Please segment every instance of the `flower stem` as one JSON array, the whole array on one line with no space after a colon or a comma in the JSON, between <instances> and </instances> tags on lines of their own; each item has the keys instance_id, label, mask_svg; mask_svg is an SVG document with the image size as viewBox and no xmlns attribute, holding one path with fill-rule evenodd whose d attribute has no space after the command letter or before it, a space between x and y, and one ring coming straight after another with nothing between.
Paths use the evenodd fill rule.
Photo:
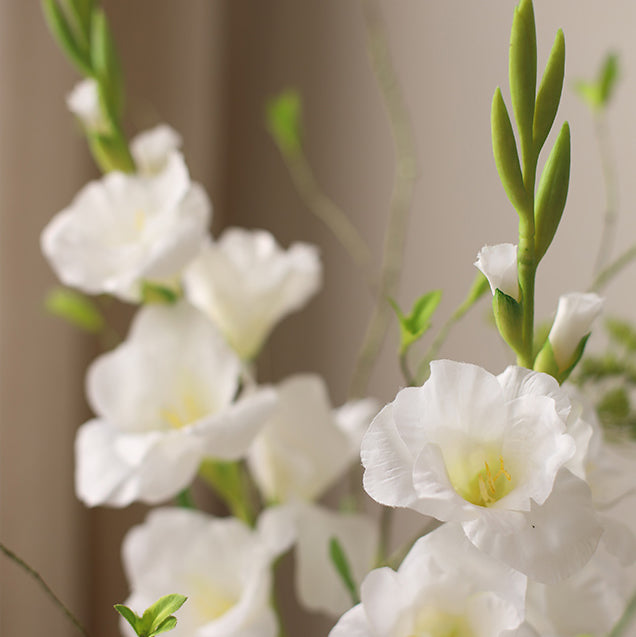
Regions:
<instances>
[{"instance_id":1,"label":"flower stem","mask_svg":"<svg viewBox=\"0 0 636 637\"><path fill-rule=\"evenodd\" d=\"M389 217L385 236L381 269L375 307L369 320L362 345L358 354L349 392L352 397L365 395L369 379L380 351L391 317L388 297L394 297L401 273L409 211L412 203L415 179L417 174L414 135L402 93L392 63L387 42L386 31L375 0L362 0L367 38L367 46L372 67L386 107L397 156L393 191L389 209Z\"/></svg>"},{"instance_id":2,"label":"flower stem","mask_svg":"<svg viewBox=\"0 0 636 637\"><path fill-rule=\"evenodd\" d=\"M38 572L2 543L0 543L0 551L22 569L29 575L34 578L42 590L63 613L84 637L90 636L87 630L72 612L57 596Z\"/></svg>"},{"instance_id":3,"label":"flower stem","mask_svg":"<svg viewBox=\"0 0 636 637\"><path fill-rule=\"evenodd\" d=\"M610 282L615 276L634 260L636 260L636 245L633 245L620 255L616 260L611 263L600 272L598 274L589 288L589 291L598 292Z\"/></svg>"}]
</instances>

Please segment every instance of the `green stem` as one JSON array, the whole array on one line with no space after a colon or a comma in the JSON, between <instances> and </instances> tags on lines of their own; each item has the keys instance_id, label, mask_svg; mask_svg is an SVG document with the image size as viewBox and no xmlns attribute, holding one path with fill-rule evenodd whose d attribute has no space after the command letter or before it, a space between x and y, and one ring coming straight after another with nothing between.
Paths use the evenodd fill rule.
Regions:
<instances>
[{"instance_id":1,"label":"green stem","mask_svg":"<svg viewBox=\"0 0 636 637\"><path fill-rule=\"evenodd\" d=\"M589 291L598 292L604 287L621 271L634 260L636 260L636 245L633 245L623 253L613 262L600 272L594 280L589 289Z\"/></svg>"},{"instance_id":2,"label":"green stem","mask_svg":"<svg viewBox=\"0 0 636 637\"><path fill-rule=\"evenodd\" d=\"M408 361L408 349L400 352L399 357L399 361L400 367L406 386L412 387L416 385L416 380L410 368Z\"/></svg>"},{"instance_id":3,"label":"green stem","mask_svg":"<svg viewBox=\"0 0 636 637\"><path fill-rule=\"evenodd\" d=\"M88 637L89 633L86 629L72 612L57 596L38 572L2 543L0 543L0 549L5 555L22 569L29 575L34 578L42 590L63 613L84 637Z\"/></svg>"},{"instance_id":4,"label":"green stem","mask_svg":"<svg viewBox=\"0 0 636 637\"><path fill-rule=\"evenodd\" d=\"M634 615L636 612L636 594L629 601L623 614L609 634L608 637L621 637L626 634L626 632L632 622Z\"/></svg>"},{"instance_id":5,"label":"green stem","mask_svg":"<svg viewBox=\"0 0 636 637\"><path fill-rule=\"evenodd\" d=\"M534 361L533 349L534 327L534 297L535 291L536 265L534 255L534 223L528 225L521 219L519 233L518 264L519 282L521 293L522 313L522 349L517 354L517 361L518 365L532 369Z\"/></svg>"},{"instance_id":6,"label":"green stem","mask_svg":"<svg viewBox=\"0 0 636 637\"><path fill-rule=\"evenodd\" d=\"M388 298L396 296L395 291L399 282L403 261L408 215L412 202L415 179L417 174L414 135L399 83L392 65L385 28L375 0L362 0L370 61L386 107L396 152L396 167L393 191L389 209L389 217L385 236L381 269L375 306L368 324L362 344L358 354L349 391L351 397L365 396L369 379L376 362L389 325L391 316Z\"/></svg>"},{"instance_id":7,"label":"green stem","mask_svg":"<svg viewBox=\"0 0 636 637\"><path fill-rule=\"evenodd\" d=\"M391 538L392 519L394 509L390 507L383 507L380 514L379 527L380 532L379 535L378 549L376 554L375 567L377 568L388 565L389 550Z\"/></svg>"}]
</instances>

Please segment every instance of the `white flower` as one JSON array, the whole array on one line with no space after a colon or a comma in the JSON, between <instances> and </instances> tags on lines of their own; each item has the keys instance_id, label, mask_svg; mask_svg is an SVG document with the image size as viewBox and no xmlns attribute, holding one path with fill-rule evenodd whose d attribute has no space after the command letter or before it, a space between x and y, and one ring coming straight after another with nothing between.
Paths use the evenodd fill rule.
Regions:
<instances>
[{"instance_id":1,"label":"white flower","mask_svg":"<svg viewBox=\"0 0 636 637\"><path fill-rule=\"evenodd\" d=\"M377 524L366 515L351 513L338 513L319 506L306 503L295 503L294 508L297 518L297 529L298 536L295 555L295 580L299 601L309 610L323 612L337 617L351 607L351 597L336 569L330 556L330 541L335 537L343 549L354 581L357 587L372 567L377 548L378 536Z\"/></svg>"},{"instance_id":2,"label":"white flower","mask_svg":"<svg viewBox=\"0 0 636 637\"><path fill-rule=\"evenodd\" d=\"M552 394L555 388L554 381L543 375L514 367L497 378L477 366L449 361L436 361L431 364L431 377L421 388L405 388L375 418L362 442L362 461L365 467L364 487L372 497L385 505L408 507L441 520L461 522L467 536L478 547L539 581L553 581L567 576L582 566L594 552L601 533L587 485L564 467L576 452L574 439L566 432L566 411L562 402L536 389L545 387Z\"/></svg>"},{"instance_id":3,"label":"white flower","mask_svg":"<svg viewBox=\"0 0 636 637\"><path fill-rule=\"evenodd\" d=\"M71 92L66 99L67 107L73 114L79 118L83 126L89 131L99 133L108 132L109 126L103 114L99 99L97 81L91 78L87 78L76 84Z\"/></svg>"},{"instance_id":4,"label":"white flower","mask_svg":"<svg viewBox=\"0 0 636 637\"><path fill-rule=\"evenodd\" d=\"M176 131L166 124L162 124L139 134L131 141L130 148L138 173L149 175L155 175L161 172L166 166L171 155L180 148L183 139Z\"/></svg>"},{"instance_id":5,"label":"white flower","mask_svg":"<svg viewBox=\"0 0 636 637\"><path fill-rule=\"evenodd\" d=\"M157 503L176 494L190 483L204 457L233 460L243 456L275 405L275 392L270 389L259 390L233 403L239 384L240 362L206 318L184 302L174 307L148 306L140 310L134 321L127 341L114 350L98 358L89 369L87 377L88 399L97 416L79 429L76 442L76 489L80 498L89 506L100 504L124 506L135 500Z\"/></svg>"},{"instance_id":6,"label":"white flower","mask_svg":"<svg viewBox=\"0 0 636 637\"><path fill-rule=\"evenodd\" d=\"M497 637L510 634L504 632L516 629L522 621L526 583L526 577L475 549L454 525L445 525L418 540L396 572L386 567L372 571L365 579L361 587L361 602L342 617L330 633L330 637L409 637L414 636Z\"/></svg>"},{"instance_id":7,"label":"white flower","mask_svg":"<svg viewBox=\"0 0 636 637\"><path fill-rule=\"evenodd\" d=\"M554 358L560 370L568 368L573 362L573 358L582 339L589 333L592 323L602 311L604 299L593 293L571 293L560 296L555 319L548 337L554 354Z\"/></svg>"},{"instance_id":8,"label":"white flower","mask_svg":"<svg viewBox=\"0 0 636 637\"><path fill-rule=\"evenodd\" d=\"M186 166L178 153L173 153L162 173L151 177L112 172L83 188L69 207L56 215L43 231L41 239L42 250L63 283L91 294L108 293L126 300L139 300L140 285L143 280L162 282L173 278L198 253L210 219L210 202L201 186L191 183Z\"/></svg>"},{"instance_id":9,"label":"white flower","mask_svg":"<svg viewBox=\"0 0 636 637\"><path fill-rule=\"evenodd\" d=\"M275 324L289 313L302 307L321 285L321 267L316 248L300 243L293 244L287 251L282 250L270 233L262 230L249 231L239 228L230 228L224 232L218 241L208 243L184 274L186 294L193 304L209 315L242 358L251 359L257 354Z\"/></svg>"},{"instance_id":10,"label":"white flower","mask_svg":"<svg viewBox=\"0 0 636 637\"><path fill-rule=\"evenodd\" d=\"M131 529L125 538L122 549L124 565L132 592L126 603L139 613L163 595L178 591L189 599L178 612L178 624L171 634L175 637L246 637L251 634L263 637L276 637L278 630L277 621L270 606L271 584L270 565L277 555L288 547L284 538L273 544L271 534L263 529L262 519L254 531L235 518L213 518L203 513L185 509L159 509L150 513L144 524ZM276 516L276 511L267 511L265 517Z\"/></svg>"},{"instance_id":11,"label":"white flower","mask_svg":"<svg viewBox=\"0 0 636 637\"><path fill-rule=\"evenodd\" d=\"M311 500L318 497L343 473L360 451L356 435L351 436L341 429L338 414L332 411L326 387L320 376L296 375L281 383L278 388L278 406L251 447L248 458L249 466L257 485L268 501L287 502L293 499ZM368 412L362 408L354 417L344 418L355 432L357 426L352 422L370 417Z\"/></svg>"},{"instance_id":12,"label":"white flower","mask_svg":"<svg viewBox=\"0 0 636 637\"><path fill-rule=\"evenodd\" d=\"M519 289L517 266L517 246L509 243L505 243L492 246L485 246L479 251L476 262L474 264L488 279L493 295L497 289L509 296L518 301L520 296Z\"/></svg>"}]
</instances>

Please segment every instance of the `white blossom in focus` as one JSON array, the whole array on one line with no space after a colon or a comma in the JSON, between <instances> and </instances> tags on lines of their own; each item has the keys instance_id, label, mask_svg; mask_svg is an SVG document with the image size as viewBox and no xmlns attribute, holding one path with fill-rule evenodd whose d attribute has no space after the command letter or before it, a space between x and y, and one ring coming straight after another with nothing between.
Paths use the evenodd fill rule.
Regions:
<instances>
[{"instance_id":1,"label":"white blossom in focus","mask_svg":"<svg viewBox=\"0 0 636 637\"><path fill-rule=\"evenodd\" d=\"M209 223L211 207L205 191L199 186L191 183L187 169L180 154L172 152L164 170L155 176L135 175L111 172L98 181L91 182L80 191L70 206L56 215L45 228L41 237L42 250L61 281L65 284L91 294L108 293L128 301L139 301L142 281L161 282L173 280L200 249Z\"/></svg>"},{"instance_id":2,"label":"white blossom in focus","mask_svg":"<svg viewBox=\"0 0 636 637\"><path fill-rule=\"evenodd\" d=\"M581 340L589 333L593 322L601 313L604 301L601 297L593 293L570 293L560 297L554 322L548 337L556 362L560 369L565 369L573 363L573 358Z\"/></svg>"},{"instance_id":3,"label":"white blossom in focus","mask_svg":"<svg viewBox=\"0 0 636 637\"><path fill-rule=\"evenodd\" d=\"M443 521L460 522L468 538L478 547L538 581L551 582L564 578L581 568L594 552L602 530L595 513L588 485L565 467L576 454L576 442L567 431L567 418L562 396L551 396L555 388L554 380L536 372L509 370L497 378L478 366L448 361L434 361L431 365L431 377L422 387L404 389L375 418L362 442L362 462L365 467L364 487L373 498L384 505L407 507ZM547 388L547 395L532 386Z\"/></svg>"},{"instance_id":4,"label":"white blossom in focus","mask_svg":"<svg viewBox=\"0 0 636 637\"><path fill-rule=\"evenodd\" d=\"M96 133L102 133L109 130L109 126L103 114L99 99L97 81L92 78L87 78L76 84L66 99L68 109L80 120L82 124L88 131Z\"/></svg>"},{"instance_id":5,"label":"white blossom in focus","mask_svg":"<svg viewBox=\"0 0 636 637\"><path fill-rule=\"evenodd\" d=\"M254 531L235 518L214 518L201 512L185 509L159 509L151 512L143 524L132 528L125 538L122 549L124 566L132 593L125 603L139 613L163 596L178 591L189 598L179 611L177 626L170 634L175 637L276 637L278 630L277 620L270 605L271 587L271 565L274 559L288 547L288 539L285 535L272 537L271 526L285 528L269 518L279 515L275 509L265 512ZM128 635L134 634L129 626L124 624Z\"/></svg>"},{"instance_id":6,"label":"white blossom in focus","mask_svg":"<svg viewBox=\"0 0 636 637\"><path fill-rule=\"evenodd\" d=\"M255 390L233 403L239 384L241 363L206 317L183 301L177 306L145 306L136 316L127 340L114 350L99 357L89 368L87 379L88 399L97 417L80 427L76 441L76 489L79 497L89 506L101 504L124 506L134 501L157 503L176 494L190 483L204 458L233 460L243 457L275 406L275 392L271 389Z\"/></svg>"},{"instance_id":7,"label":"white blossom in focus","mask_svg":"<svg viewBox=\"0 0 636 637\"><path fill-rule=\"evenodd\" d=\"M517 265L517 246L509 243L504 243L491 246L485 246L479 251L476 262L474 264L487 278L494 296L496 289L518 301L520 296L519 289Z\"/></svg>"},{"instance_id":8,"label":"white blossom in focus","mask_svg":"<svg viewBox=\"0 0 636 637\"><path fill-rule=\"evenodd\" d=\"M248 460L249 466L256 483L266 500L278 502L288 502L295 499L312 500L320 496L346 469L359 453L359 444L356 432L360 419L370 422L370 413L364 408L343 417L342 413L332 410L325 384L319 376L309 375L295 375L278 385L278 406L250 449ZM350 431L346 432L340 427L344 419Z\"/></svg>"},{"instance_id":9,"label":"white blossom in focus","mask_svg":"<svg viewBox=\"0 0 636 637\"><path fill-rule=\"evenodd\" d=\"M247 230L240 228L230 228L225 231L217 241L206 244L197 258L184 273L185 292L190 301L210 317L243 359L251 359L256 356L275 324L289 313L302 307L319 289L321 282L321 264L315 247L301 243L294 244L287 250L281 249L271 234L263 230Z\"/></svg>"},{"instance_id":10,"label":"white blossom in focus","mask_svg":"<svg viewBox=\"0 0 636 637\"><path fill-rule=\"evenodd\" d=\"M516 628L522 623L526 582L526 577L476 549L455 525L447 524L418 540L396 572L386 567L374 570L365 578L360 591L361 603L344 614L329 634L330 637L480 637L517 637Z\"/></svg>"},{"instance_id":11,"label":"white blossom in focus","mask_svg":"<svg viewBox=\"0 0 636 637\"><path fill-rule=\"evenodd\" d=\"M182 138L176 131L166 124L161 124L151 129L138 134L131 141L130 148L138 173L149 175L155 175L164 170L171 155L181 147Z\"/></svg>"}]
</instances>

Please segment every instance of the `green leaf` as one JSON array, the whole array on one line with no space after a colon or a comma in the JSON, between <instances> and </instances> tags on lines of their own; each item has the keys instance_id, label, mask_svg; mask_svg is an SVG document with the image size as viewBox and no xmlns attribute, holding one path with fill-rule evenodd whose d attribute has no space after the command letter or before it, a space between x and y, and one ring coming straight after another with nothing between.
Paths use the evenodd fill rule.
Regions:
<instances>
[{"instance_id":1,"label":"green leaf","mask_svg":"<svg viewBox=\"0 0 636 637\"><path fill-rule=\"evenodd\" d=\"M608 54L602 67L599 80L599 95L600 101L603 106L606 106L611 98L619 76L618 56L614 54Z\"/></svg>"},{"instance_id":2,"label":"green leaf","mask_svg":"<svg viewBox=\"0 0 636 637\"><path fill-rule=\"evenodd\" d=\"M144 628L148 627L148 637L161 631L157 630L166 619L167 619L183 605L188 598L178 594L170 594L161 598L145 610L142 617Z\"/></svg>"},{"instance_id":3,"label":"green leaf","mask_svg":"<svg viewBox=\"0 0 636 637\"><path fill-rule=\"evenodd\" d=\"M90 60L90 35L93 4L92 0L61 0L63 9L70 27L74 35L75 40L86 58Z\"/></svg>"},{"instance_id":4,"label":"green leaf","mask_svg":"<svg viewBox=\"0 0 636 637\"><path fill-rule=\"evenodd\" d=\"M165 619L161 624L154 629L149 637L171 630L176 627L177 623L176 617L170 616Z\"/></svg>"},{"instance_id":5,"label":"green leaf","mask_svg":"<svg viewBox=\"0 0 636 637\"><path fill-rule=\"evenodd\" d=\"M497 170L502 184L510 201L519 214L525 214L529 206L529 199L524 184L514 134L506 106L499 88L497 88L493 98L491 112L491 128L493 153Z\"/></svg>"},{"instance_id":6,"label":"green leaf","mask_svg":"<svg viewBox=\"0 0 636 637\"><path fill-rule=\"evenodd\" d=\"M635 327L626 321L615 318L606 318L605 326L610 337L614 342L624 347L630 351L636 351L636 327Z\"/></svg>"},{"instance_id":7,"label":"green leaf","mask_svg":"<svg viewBox=\"0 0 636 637\"><path fill-rule=\"evenodd\" d=\"M533 125L534 150L537 157L543 146L552 126L559 106L563 85L565 61L565 42L563 32L559 29L556 36L537 94Z\"/></svg>"},{"instance_id":8,"label":"green leaf","mask_svg":"<svg viewBox=\"0 0 636 637\"><path fill-rule=\"evenodd\" d=\"M400 324L401 340L400 353L402 354L430 328L431 324L430 320L433 314L440 303L442 294L441 290L436 290L423 295L415 301L411 311L408 315L404 315L401 311L396 302L391 299L389 301L396 313Z\"/></svg>"},{"instance_id":9,"label":"green leaf","mask_svg":"<svg viewBox=\"0 0 636 637\"><path fill-rule=\"evenodd\" d=\"M136 635L140 635L139 631L141 618L130 608L122 604L115 604L114 608L131 626L135 631Z\"/></svg>"},{"instance_id":10,"label":"green leaf","mask_svg":"<svg viewBox=\"0 0 636 637\"><path fill-rule=\"evenodd\" d=\"M332 537L329 542L329 552L330 558L333 564L352 600L352 605L360 604L360 599L357 592L357 588L351 572L350 566L342 546L336 537Z\"/></svg>"},{"instance_id":11,"label":"green leaf","mask_svg":"<svg viewBox=\"0 0 636 637\"><path fill-rule=\"evenodd\" d=\"M76 327L91 333L98 333L102 331L105 325L105 321L102 314L95 304L86 295L67 288L58 287L49 291L45 300L45 307L48 312L65 320Z\"/></svg>"},{"instance_id":12,"label":"green leaf","mask_svg":"<svg viewBox=\"0 0 636 637\"><path fill-rule=\"evenodd\" d=\"M566 121L562 128L543 170L538 187L535 205L535 248L537 261L543 257L553 239L561 219L568 193L570 170L570 133L569 126Z\"/></svg>"},{"instance_id":13,"label":"green leaf","mask_svg":"<svg viewBox=\"0 0 636 637\"><path fill-rule=\"evenodd\" d=\"M179 293L173 289L147 281L143 281L142 284L141 295L143 304L153 304L174 305L179 299Z\"/></svg>"},{"instance_id":14,"label":"green leaf","mask_svg":"<svg viewBox=\"0 0 636 637\"><path fill-rule=\"evenodd\" d=\"M62 10L55 0L42 0L42 6L46 21L51 32L60 47L65 53L70 60L77 68L81 74L90 77L93 73L90 59L82 49L81 45L77 42Z\"/></svg>"},{"instance_id":15,"label":"green leaf","mask_svg":"<svg viewBox=\"0 0 636 637\"><path fill-rule=\"evenodd\" d=\"M523 346L522 333L522 320L523 316L521 304L511 297L507 295L497 288L493 297L493 313L498 330L502 337L512 348L516 352L521 350Z\"/></svg>"},{"instance_id":16,"label":"green leaf","mask_svg":"<svg viewBox=\"0 0 636 637\"><path fill-rule=\"evenodd\" d=\"M106 113L113 124L113 128L117 128L123 112L123 81L121 68L112 37L104 11L100 9L94 11L92 15L91 34L91 60L93 69L100 88L100 99L103 103Z\"/></svg>"},{"instance_id":17,"label":"green leaf","mask_svg":"<svg viewBox=\"0 0 636 637\"><path fill-rule=\"evenodd\" d=\"M301 122L302 112L302 101L299 93L293 89L287 89L277 96L269 100L266 105L266 119L267 129L282 152L292 154L299 152L302 144L302 126Z\"/></svg>"},{"instance_id":18,"label":"green leaf","mask_svg":"<svg viewBox=\"0 0 636 637\"><path fill-rule=\"evenodd\" d=\"M509 79L512 105L519 135L522 156L525 162L528 151L533 150L533 127L537 74L537 55L536 32L533 7L531 0L521 0L515 9L510 40L509 71Z\"/></svg>"}]
</instances>

